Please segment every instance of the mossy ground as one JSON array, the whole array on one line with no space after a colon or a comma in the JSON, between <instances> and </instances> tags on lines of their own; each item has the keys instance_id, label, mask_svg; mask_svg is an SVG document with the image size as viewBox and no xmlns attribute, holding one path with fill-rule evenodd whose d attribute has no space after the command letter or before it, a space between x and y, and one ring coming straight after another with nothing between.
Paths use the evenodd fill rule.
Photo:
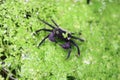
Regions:
<instances>
[{"instance_id":1,"label":"mossy ground","mask_svg":"<svg viewBox=\"0 0 120 80\"><path fill-rule=\"evenodd\" d=\"M120 52L119 54L120 48L120 8L119 10L120 4L120 0L92 0L91 4L87 5L85 0L44 0L46 1L40 0L1 0L0 3L0 56L4 56L8 57L4 60L5 64L0 66L0 67L4 66L6 68L11 72L15 69L17 73L16 72L16 77L20 80L62 80L116 80L120 80L120 66L119 62ZM76 57L77 52L76 48L73 48L70 58L65 61L68 51L63 49L57 44L54 43L47 40L41 45L39 49L37 47L38 43L49 33L44 31L39 33L39 35L35 36L33 35L34 31L43 28L51 28L45 25L38 20L38 16L50 23L51 23L50 18L54 19L62 28L68 30L66 31L75 32L77 36L85 39L84 43L77 41L75 42L79 45L81 52L81 57ZM1 59L0 63L4 62ZM83 35L79 35L80 32ZM4 79L1 77L0 75L0 79Z\"/></svg>"}]
</instances>

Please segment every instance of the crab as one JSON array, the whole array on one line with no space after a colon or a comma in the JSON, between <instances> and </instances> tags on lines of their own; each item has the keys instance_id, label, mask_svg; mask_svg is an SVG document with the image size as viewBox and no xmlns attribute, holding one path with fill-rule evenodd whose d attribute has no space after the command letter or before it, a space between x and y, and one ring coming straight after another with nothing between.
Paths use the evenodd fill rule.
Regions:
<instances>
[{"instance_id":1,"label":"crab","mask_svg":"<svg viewBox=\"0 0 120 80\"><path fill-rule=\"evenodd\" d=\"M59 26L52 18L51 21L53 22L54 26L47 22L39 18L38 18L41 22L47 25L53 29L48 29L44 28L36 30L35 33L36 34L37 34L41 31L51 32L46 36L44 37L42 41L38 44L38 47L40 47L43 42L47 39L48 39L52 42L53 42L57 43L61 41L65 43L61 44L59 44L62 48L68 50L68 54L66 58L67 60L69 58L72 50L72 46L75 46L77 48L78 56L80 56L80 50L78 44L77 45L73 39L78 40L82 42L85 40L80 38L79 38L75 36L72 35L75 33L71 33L66 31L59 27Z\"/></svg>"}]
</instances>

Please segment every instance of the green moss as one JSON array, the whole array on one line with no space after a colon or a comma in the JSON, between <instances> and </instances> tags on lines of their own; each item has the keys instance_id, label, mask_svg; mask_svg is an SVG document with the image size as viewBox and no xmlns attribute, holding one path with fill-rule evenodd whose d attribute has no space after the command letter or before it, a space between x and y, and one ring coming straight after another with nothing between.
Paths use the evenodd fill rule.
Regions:
<instances>
[{"instance_id":1,"label":"green moss","mask_svg":"<svg viewBox=\"0 0 120 80\"><path fill-rule=\"evenodd\" d=\"M120 80L119 69L119 64L120 38L120 34L119 30L120 22L119 23L120 13L119 4L115 1L111 0L107 1L103 0L102 1L98 0L92 1L91 5L87 5L85 1L81 0L82 1L74 1L65 0L67 1L61 0L63 1L55 0L45 0L47 1L39 0L28 0L28 2L24 0L17 1L15 0L4 1L4 3L0 3L0 57L5 56L8 57L4 60L5 64L4 67L8 69L11 73L15 68L16 72L16 77L21 80L26 80L26 79L30 80L34 79L35 80L68 80L72 79L81 80ZM50 18L52 18L64 29L71 32L75 32L76 36L84 38L85 42L83 43L76 41L79 45L81 52L81 56L76 58L77 52L76 48L73 48L70 58L65 61L68 51L61 48L58 44L51 42L47 39L38 49L37 47L38 43L49 33L47 32L42 32L35 36L33 34L35 30L42 28L51 28L43 24L38 20L38 16L45 20L51 23ZM80 32L83 35L79 35ZM0 64L2 61L0 59Z\"/></svg>"}]
</instances>

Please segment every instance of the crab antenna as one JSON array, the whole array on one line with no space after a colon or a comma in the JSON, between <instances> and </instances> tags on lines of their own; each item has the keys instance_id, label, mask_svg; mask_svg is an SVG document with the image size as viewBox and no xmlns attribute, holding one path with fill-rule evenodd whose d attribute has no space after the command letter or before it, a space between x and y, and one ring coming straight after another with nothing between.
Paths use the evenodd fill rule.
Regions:
<instances>
[{"instance_id":1,"label":"crab antenna","mask_svg":"<svg viewBox=\"0 0 120 80\"><path fill-rule=\"evenodd\" d=\"M38 17L39 20L45 24L51 27L52 28L56 28L54 26L43 20Z\"/></svg>"},{"instance_id":2,"label":"crab antenna","mask_svg":"<svg viewBox=\"0 0 120 80\"><path fill-rule=\"evenodd\" d=\"M59 27L56 22L52 19L51 20L57 27L58 28Z\"/></svg>"}]
</instances>

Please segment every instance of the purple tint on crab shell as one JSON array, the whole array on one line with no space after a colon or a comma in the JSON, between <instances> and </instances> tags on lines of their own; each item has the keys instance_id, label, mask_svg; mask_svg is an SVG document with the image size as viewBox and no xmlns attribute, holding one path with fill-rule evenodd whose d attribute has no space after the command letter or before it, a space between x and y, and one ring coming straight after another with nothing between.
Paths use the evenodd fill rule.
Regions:
<instances>
[{"instance_id":1,"label":"purple tint on crab shell","mask_svg":"<svg viewBox=\"0 0 120 80\"><path fill-rule=\"evenodd\" d=\"M62 48L66 49L70 48L70 42L66 42L66 43L61 45L62 47Z\"/></svg>"},{"instance_id":2,"label":"purple tint on crab shell","mask_svg":"<svg viewBox=\"0 0 120 80\"><path fill-rule=\"evenodd\" d=\"M49 37L48 37L50 41L55 42L54 35L56 35L52 32L53 33L50 33Z\"/></svg>"}]
</instances>

